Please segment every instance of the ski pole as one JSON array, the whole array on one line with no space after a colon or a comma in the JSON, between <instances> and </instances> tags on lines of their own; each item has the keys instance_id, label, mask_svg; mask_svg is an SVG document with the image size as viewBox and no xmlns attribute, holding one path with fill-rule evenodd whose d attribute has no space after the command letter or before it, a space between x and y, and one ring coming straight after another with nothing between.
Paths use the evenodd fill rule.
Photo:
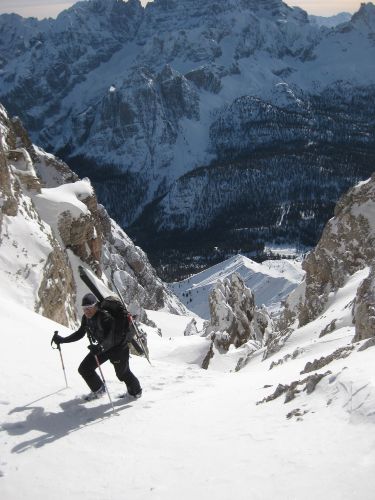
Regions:
<instances>
[{"instance_id":1,"label":"ski pole","mask_svg":"<svg viewBox=\"0 0 375 500\"><path fill-rule=\"evenodd\" d=\"M104 375L101 368L97 355L94 355L96 362L98 368L100 373L101 377L103 383L112 407L113 413L115 416L116 414L115 409L109 391L105 380Z\"/></svg>"},{"instance_id":2,"label":"ski pole","mask_svg":"<svg viewBox=\"0 0 375 500\"><path fill-rule=\"evenodd\" d=\"M68 384L67 379L65 368L63 358L60 344L56 344L59 351L62 367L64 375L66 386L66 388L68 388ZM52 348L55 349L52 345L54 341L55 336L59 335L58 334L58 331L55 331L51 343Z\"/></svg>"}]
</instances>

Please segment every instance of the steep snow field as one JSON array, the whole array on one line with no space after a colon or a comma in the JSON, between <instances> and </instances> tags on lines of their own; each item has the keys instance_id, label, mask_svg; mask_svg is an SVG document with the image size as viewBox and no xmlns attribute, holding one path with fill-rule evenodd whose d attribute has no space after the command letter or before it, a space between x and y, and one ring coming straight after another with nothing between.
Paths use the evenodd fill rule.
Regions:
<instances>
[{"instance_id":1,"label":"steep snow field","mask_svg":"<svg viewBox=\"0 0 375 500\"><path fill-rule=\"evenodd\" d=\"M273 392L279 383L286 384L309 376L300 374L306 363L350 344L354 333L350 318L350 306L354 291L368 271L356 273L334 296L320 318L293 333L279 353L264 361L260 350L240 372L230 372L246 348L231 351L226 355L215 354L207 372L199 367L209 347L209 341L198 336L184 337L183 332L189 319L156 312L152 318L162 332L162 337L151 327L141 326L147 331L152 367L142 358L132 356L131 365L143 385L144 396L136 401L118 400L116 396L123 388L109 363L102 366L116 410L114 416L107 397L85 404L80 398L87 390L76 369L87 350L85 340L62 347L69 385L66 389L58 351L51 350L50 341L54 330L67 335L68 330L3 297L0 303L3 337L0 367L0 409L1 427L0 490L2 500L47 498L51 500L70 499L111 500L117 498L172 500L209 499L269 500L274 499L372 500L374 496L375 441L372 437L375 420L375 379L373 367L373 348L339 359L320 369L318 373L333 372L321 380L312 394L301 391L294 400L284 404L284 395L269 403L255 404ZM337 330L319 339L319 332L333 320L337 319ZM298 349L296 357L269 370L271 363Z\"/></svg>"},{"instance_id":2,"label":"steep snow field","mask_svg":"<svg viewBox=\"0 0 375 500\"><path fill-rule=\"evenodd\" d=\"M281 301L285 299L302 280L304 275L300 262L283 259L276 261L269 260L259 264L242 255L236 255L197 274L185 280L171 284L170 288L186 307L200 316L206 319L210 318L208 297L212 289L218 280L225 280L235 273L239 274L244 280L246 285L254 292L256 305L260 306L264 304L270 312L279 308Z\"/></svg>"}]
</instances>

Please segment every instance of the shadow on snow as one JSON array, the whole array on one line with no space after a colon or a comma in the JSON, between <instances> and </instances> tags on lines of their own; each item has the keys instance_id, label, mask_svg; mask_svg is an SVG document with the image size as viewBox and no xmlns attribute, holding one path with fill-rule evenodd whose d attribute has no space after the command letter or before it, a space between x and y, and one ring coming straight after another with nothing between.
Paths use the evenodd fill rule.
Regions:
<instances>
[{"instance_id":1,"label":"shadow on snow","mask_svg":"<svg viewBox=\"0 0 375 500\"><path fill-rule=\"evenodd\" d=\"M111 404L108 403L93 407L86 407L88 403L78 398L67 401L60 404L62 411L58 412L46 412L42 406L30 406L35 403L62 391L57 391L25 405L12 409L8 414L20 413L28 411L30 412L25 419L14 423L3 423L0 430L7 431L9 435L16 436L24 435L35 430L43 434L34 438L20 443L11 449L12 453L21 453L33 447L39 448L43 446L51 443L81 429L98 423L104 419L114 415ZM117 416L118 412L130 407L129 401L118 400L113 402Z\"/></svg>"}]
</instances>

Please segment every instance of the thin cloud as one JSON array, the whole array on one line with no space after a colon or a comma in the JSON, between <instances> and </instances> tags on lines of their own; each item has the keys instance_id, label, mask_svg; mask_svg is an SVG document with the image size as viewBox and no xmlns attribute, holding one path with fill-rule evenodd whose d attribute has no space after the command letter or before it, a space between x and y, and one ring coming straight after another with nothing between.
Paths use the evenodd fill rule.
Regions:
<instances>
[{"instance_id":1,"label":"thin cloud","mask_svg":"<svg viewBox=\"0 0 375 500\"><path fill-rule=\"evenodd\" d=\"M296 0L287 0L286 3L293 6L298 6L302 8L311 14L326 16L332 15L336 14L340 12L348 12L353 13L359 9L362 0Z\"/></svg>"},{"instance_id":2,"label":"thin cloud","mask_svg":"<svg viewBox=\"0 0 375 500\"><path fill-rule=\"evenodd\" d=\"M16 13L24 17L36 17L40 19L47 17L55 17L62 11L72 6L75 2L70 1L66 2L62 2L61 0L31 0L27 1L23 0L19 1L15 0L11 2L7 1L0 1L0 13Z\"/></svg>"},{"instance_id":3,"label":"thin cloud","mask_svg":"<svg viewBox=\"0 0 375 500\"><path fill-rule=\"evenodd\" d=\"M0 9L3 10L8 9L12 9L12 8L16 10L20 8L37 7L47 7L51 5L64 5L68 4L71 5L75 3L74 1L70 1L52 0L11 0L13 1L7 0L0 0Z\"/></svg>"},{"instance_id":4,"label":"thin cloud","mask_svg":"<svg viewBox=\"0 0 375 500\"><path fill-rule=\"evenodd\" d=\"M78 1L76 0L65 1L59 0L0 0L0 14L5 13L16 13L24 17L36 17L40 19L47 17L55 17L62 11L70 7ZM143 5L148 4L148 0L140 0Z\"/></svg>"},{"instance_id":5,"label":"thin cloud","mask_svg":"<svg viewBox=\"0 0 375 500\"><path fill-rule=\"evenodd\" d=\"M0 0L0 13L6 13L15 12L24 17L34 16L39 18L48 17L56 17L62 11L72 6L77 1L47 0ZM326 16L335 14L343 11L354 12L358 10L360 6L361 0L286 0L286 3L292 6L299 6L309 13ZM148 0L141 0L141 4L145 5Z\"/></svg>"}]
</instances>

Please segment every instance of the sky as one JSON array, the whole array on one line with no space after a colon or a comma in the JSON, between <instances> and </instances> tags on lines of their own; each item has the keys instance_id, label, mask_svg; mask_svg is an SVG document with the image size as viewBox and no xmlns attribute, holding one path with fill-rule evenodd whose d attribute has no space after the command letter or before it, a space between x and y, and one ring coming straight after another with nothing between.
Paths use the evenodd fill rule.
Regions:
<instances>
[{"instance_id":1,"label":"sky","mask_svg":"<svg viewBox=\"0 0 375 500\"><path fill-rule=\"evenodd\" d=\"M24 17L28 17L32 16L40 19L46 17L55 17L63 10L68 8L76 2L72 1L54 0L0 0L0 14L5 13L16 12ZM339 12L347 11L352 13L358 10L362 0L290 0L285 2L292 6L296 5L301 7L311 14L321 15L326 16L335 14ZM146 4L148 0L141 0L142 4Z\"/></svg>"}]
</instances>

